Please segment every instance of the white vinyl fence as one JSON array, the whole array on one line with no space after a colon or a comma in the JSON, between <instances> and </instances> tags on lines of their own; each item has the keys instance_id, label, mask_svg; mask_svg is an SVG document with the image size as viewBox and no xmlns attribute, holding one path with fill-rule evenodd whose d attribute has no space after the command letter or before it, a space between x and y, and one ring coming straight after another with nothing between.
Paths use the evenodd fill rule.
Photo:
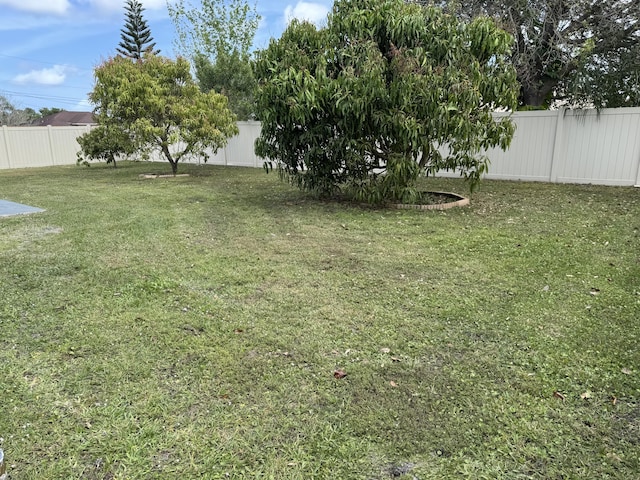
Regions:
<instances>
[{"instance_id":1,"label":"white vinyl fence","mask_svg":"<svg viewBox=\"0 0 640 480\"><path fill-rule=\"evenodd\" d=\"M72 164L76 163L76 153L80 148L76 140L77 137L90 130L87 126L56 127L12 127L2 126L0 130L0 169L35 167Z\"/></svg>"},{"instance_id":2,"label":"white vinyl fence","mask_svg":"<svg viewBox=\"0 0 640 480\"><path fill-rule=\"evenodd\" d=\"M12 127L2 126L0 130L0 169L36 167L59 165L74 165L77 161L77 153L81 148L75 139L90 130L89 126L48 127ZM219 165L262 167L264 161L255 155L253 146L255 139L260 135L260 122L238 122L240 134L230 139L226 147L219 149L216 154L210 153L208 163ZM159 152L151 156L150 161L166 161ZM195 163L199 163L202 159L191 159Z\"/></svg>"},{"instance_id":3,"label":"white vinyl fence","mask_svg":"<svg viewBox=\"0 0 640 480\"><path fill-rule=\"evenodd\" d=\"M487 152L491 162L486 178L540 181L559 183L588 183L610 185L640 185L640 108L602 109L599 114L594 110L571 110L516 112L512 117L518 128L508 151L504 152L498 149Z\"/></svg>"},{"instance_id":4,"label":"white vinyl fence","mask_svg":"<svg viewBox=\"0 0 640 480\"><path fill-rule=\"evenodd\" d=\"M570 110L519 112L512 114L518 129L507 153L498 149L487 152L491 162L486 178L571 183L586 183L627 186L640 184L640 108L622 108L597 111L576 111ZM79 146L75 139L90 127L5 127L0 128L0 169L75 164ZM260 133L260 122L238 122L239 135L231 139L226 147L211 155L206 163L234 166L262 167L263 160L254 154L254 142ZM159 155L151 158L156 161L164 161Z\"/></svg>"},{"instance_id":5,"label":"white vinyl fence","mask_svg":"<svg viewBox=\"0 0 640 480\"><path fill-rule=\"evenodd\" d=\"M262 168L264 160L256 155L254 149L254 142L259 137L261 129L261 122L250 121L237 123L239 131L238 135L230 139L225 147L220 149L215 153L209 152L206 164L233 166L254 167L258 167ZM149 161L160 162L168 162L160 151L156 151L150 156ZM204 159L195 157L191 158L186 158L180 162L189 163L204 163Z\"/></svg>"}]
</instances>

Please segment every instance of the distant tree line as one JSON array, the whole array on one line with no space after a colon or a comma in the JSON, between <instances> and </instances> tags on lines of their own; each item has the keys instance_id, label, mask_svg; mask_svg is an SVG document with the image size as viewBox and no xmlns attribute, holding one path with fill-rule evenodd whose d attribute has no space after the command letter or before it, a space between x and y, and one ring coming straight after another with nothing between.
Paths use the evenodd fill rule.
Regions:
<instances>
[{"instance_id":1,"label":"distant tree line","mask_svg":"<svg viewBox=\"0 0 640 480\"><path fill-rule=\"evenodd\" d=\"M29 107L22 109L18 108L8 99L4 96L0 96L0 125L13 126L29 125L36 121L49 115L64 111L60 108L41 108L37 111Z\"/></svg>"}]
</instances>

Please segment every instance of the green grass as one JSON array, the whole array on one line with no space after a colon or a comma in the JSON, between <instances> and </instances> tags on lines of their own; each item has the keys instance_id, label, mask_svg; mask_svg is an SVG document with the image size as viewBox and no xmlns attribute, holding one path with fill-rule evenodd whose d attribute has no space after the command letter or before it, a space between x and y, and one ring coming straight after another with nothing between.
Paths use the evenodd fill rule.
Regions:
<instances>
[{"instance_id":1,"label":"green grass","mask_svg":"<svg viewBox=\"0 0 640 480\"><path fill-rule=\"evenodd\" d=\"M0 436L11 479L148 479L155 478L508 479L637 478L640 466L640 189L484 181L469 207L442 212L380 209L314 200L256 169L181 166L187 177L140 180L138 174L168 169L163 165L124 163L116 170L102 166L16 170L0 172L0 197L47 209L41 214L0 219ZM465 186L456 179L427 181L427 188L465 193ZM346 378L334 379L335 369L346 370Z\"/></svg>"}]
</instances>

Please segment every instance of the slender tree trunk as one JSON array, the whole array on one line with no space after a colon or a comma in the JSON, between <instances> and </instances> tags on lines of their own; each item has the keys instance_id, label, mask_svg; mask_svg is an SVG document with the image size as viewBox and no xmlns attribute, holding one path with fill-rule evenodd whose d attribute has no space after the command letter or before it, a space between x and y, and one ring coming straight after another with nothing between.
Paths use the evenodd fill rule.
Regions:
<instances>
[{"instance_id":1,"label":"slender tree trunk","mask_svg":"<svg viewBox=\"0 0 640 480\"><path fill-rule=\"evenodd\" d=\"M173 158L171 154L167 145L162 145L161 148L163 153L165 157L169 162L172 168L172 173L174 176L177 174L178 166L178 161Z\"/></svg>"}]
</instances>

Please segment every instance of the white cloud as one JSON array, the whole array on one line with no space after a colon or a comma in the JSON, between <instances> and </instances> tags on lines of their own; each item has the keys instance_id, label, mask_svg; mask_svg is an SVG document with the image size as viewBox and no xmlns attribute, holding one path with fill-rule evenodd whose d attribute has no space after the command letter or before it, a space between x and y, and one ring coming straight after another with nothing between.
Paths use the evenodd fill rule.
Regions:
<instances>
[{"instance_id":1,"label":"white cloud","mask_svg":"<svg viewBox=\"0 0 640 480\"><path fill-rule=\"evenodd\" d=\"M51 86L62 84L66 78L66 72L68 71L68 67L63 65L56 65L50 68L46 68L39 70L33 70L29 73L17 75L17 76L13 78L13 82L19 84L35 84Z\"/></svg>"},{"instance_id":2,"label":"white cloud","mask_svg":"<svg viewBox=\"0 0 640 480\"><path fill-rule=\"evenodd\" d=\"M88 98L85 98L75 105L73 112L74 111L78 111L82 112L89 111L93 111L93 106L90 102Z\"/></svg>"},{"instance_id":3,"label":"white cloud","mask_svg":"<svg viewBox=\"0 0 640 480\"><path fill-rule=\"evenodd\" d=\"M287 23L291 22L294 18L300 20L305 20L316 24L316 25L320 24L326 20L329 9L323 4L300 1L299 0L295 6L288 5L285 9L284 16Z\"/></svg>"},{"instance_id":4,"label":"white cloud","mask_svg":"<svg viewBox=\"0 0 640 480\"><path fill-rule=\"evenodd\" d=\"M45 0L47 1L39 0L0 0L0 6L4 6L18 10L42 14L57 14L61 15L67 13L71 5L69 0Z\"/></svg>"}]
</instances>

